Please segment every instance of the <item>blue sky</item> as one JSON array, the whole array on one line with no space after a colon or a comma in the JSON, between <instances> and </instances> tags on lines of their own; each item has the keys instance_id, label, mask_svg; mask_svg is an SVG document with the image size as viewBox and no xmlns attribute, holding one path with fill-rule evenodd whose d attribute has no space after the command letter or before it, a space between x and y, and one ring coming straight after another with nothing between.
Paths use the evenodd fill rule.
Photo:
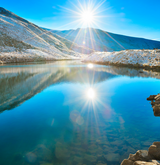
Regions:
<instances>
[{"instance_id":1,"label":"blue sky","mask_svg":"<svg viewBox=\"0 0 160 165\"><path fill-rule=\"evenodd\" d=\"M92 27L97 28L103 29L103 30L119 34L122 34L130 36L141 37L151 39L155 39L160 41L160 8L159 10L160 4L160 0L107 0L97 9L98 15L98 20L100 21L95 21L96 25L92 25ZM1 2L1 6L30 21L42 27L53 29L75 29L81 27L86 27L78 23L79 22L73 23L71 22L77 21L77 17L75 17L75 13L63 8L65 8L79 12L77 8L80 8L79 4L77 0L17 0L6 0ZM78 0L84 7L84 3L88 3L90 1L94 3L94 7L98 6L99 0L87 0L89 1L82 0Z\"/></svg>"}]
</instances>

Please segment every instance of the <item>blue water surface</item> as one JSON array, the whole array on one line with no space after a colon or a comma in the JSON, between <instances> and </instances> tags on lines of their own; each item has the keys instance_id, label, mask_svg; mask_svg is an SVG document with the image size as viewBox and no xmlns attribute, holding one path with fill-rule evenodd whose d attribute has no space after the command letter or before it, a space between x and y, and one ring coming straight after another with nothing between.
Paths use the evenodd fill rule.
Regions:
<instances>
[{"instance_id":1,"label":"blue water surface","mask_svg":"<svg viewBox=\"0 0 160 165\"><path fill-rule=\"evenodd\" d=\"M150 103L145 99L152 94L156 94L160 92L160 73L156 72L111 66L94 65L92 66L78 62L55 62L55 63L20 65L6 65L0 67L0 161L0 165L27 165L31 164L36 165L103 165L119 165L123 159L128 158L129 154L134 153L138 150L147 150L152 143L160 140L160 118L154 116Z\"/></svg>"}]
</instances>

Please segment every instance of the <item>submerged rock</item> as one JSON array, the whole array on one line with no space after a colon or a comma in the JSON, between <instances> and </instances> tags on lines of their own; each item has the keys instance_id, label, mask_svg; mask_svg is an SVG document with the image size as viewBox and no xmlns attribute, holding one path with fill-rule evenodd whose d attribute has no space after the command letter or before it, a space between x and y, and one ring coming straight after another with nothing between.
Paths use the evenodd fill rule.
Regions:
<instances>
[{"instance_id":1,"label":"submerged rock","mask_svg":"<svg viewBox=\"0 0 160 165\"><path fill-rule=\"evenodd\" d=\"M95 165L108 165L105 163L99 162Z\"/></svg>"},{"instance_id":2,"label":"submerged rock","mask_svg":"<svg viewBox=\"0 0 160 165\"><path fill-rule=\"evenodd\" d=\"M51 161L52 159L52 152L42 144L43 145L38 145L37 147L33 152L37 157L39 160Z\"/></svg>"},{"instance_id":3,"label":"submerged rock","mask_svg":"<svg viewBox=\"0 0 160 165\"><path fill-rule=\"evenodd\" d=\"M107 161L112 161L110 162L114 161L118 162L120 159L120 155L118 154L112 153L108 153L110 154L104 155L104 156Z\"/></svg>"},{"instance_id":4,"label":"submerged rock","mask_svg":"<svg viewBox=\"0 0 160 165\"><path fill-rule=\"evenodd\" d=\"M67 150L67 146L64 146L66 145L59 142L57 142L55 150L55 154L57 159L62 160L68 159L70 157L70 153L68 149Z\"/></svg>"},{"instance_id":5,"label":"submerged rock","mask_svg":"<svg viewBox=\"0 0 160 165\"><path fill-rule=\"evenodd\" d=\"M25 158L26 162L31 163L35 163L37 161L37 157L34 153L30 152L26 154Z\"/></svg>"},{"instance_id":6,"label":"submerged rock","mask_svg":"<svg viewBox=\"0 0 160 165\"><path fill-rule=\"evenodd\" d=\"M78 156L75 156L73 160L74 162L78 163L83 162L83 158Z\"/></svg>"},{"instance_id":7,"label":"submerged rock","mask_svg":"<svg viewBox=\"0 0 160 165\"><path fill-rule=\"evenodd\" d=\"M86 154L85 153L84 159L89 162L94 163L97 161L97 157L92 155Z\"/></svg>"},{"instance_id":8,"label":"submerged rock","mask_svg":"<svg viewBox=\"0 0 160 165\"><path fill-rule=\"evenodd\" d=\"M43 162L41 163L39 164L41 165L53 165L53 163Z\"/></svg>"},{"instance_id":9,"label":"submerged rock","mask_svg":"<svg viewBox=\"0 0 160 165\"><path fill-rule=\"evenodd\" d=\"M43 145L38 145L34 151L33 149L33 151L26 154L25 158L27 162L32 163L44 161L51 162L52 160L52 152L42 144Z\"/></svg>"}]
</instances>

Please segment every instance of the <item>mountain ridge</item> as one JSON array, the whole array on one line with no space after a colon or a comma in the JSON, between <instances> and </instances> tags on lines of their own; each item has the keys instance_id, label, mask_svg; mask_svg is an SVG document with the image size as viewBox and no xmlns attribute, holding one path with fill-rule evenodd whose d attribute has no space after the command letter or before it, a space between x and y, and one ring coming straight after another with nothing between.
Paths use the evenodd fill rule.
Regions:
<instances>
[{"instance_id":1,"label":"mountain ridge","mask_svg":"<svg viewBox=\"0 0 160 165\"><path fill-rule=\"evenodd\" d=\"M0 8L0 40L1 38L0 47L0 63L16 62L35 61L48 60L69 59L80 59L85 55L81 52L85 53L87 52L91 53L89 49L83 48L83 49L76 44L72 43L72 42L65 39L65 43L61 42L58 38L59 37L56 38L54 34L26 20L7 10L1 7ZM73 49L66 46L69 43L73 45L74 45L74 51Z\"/></svg>"},{"instance_id":2,"label":"mountain ridge","mask_svg":"<svg viewBox=\"0 0 160 165\"><path fill-rule=\"evenodd\" d=\"M16 19L17 19L26 23L32 24L33 25L40 29L47 30L49 34L49 29L45 28L42 28L35 24L21 17L6 9L2 7L0 7L0 14L2 14L8 17L10 17ZM94 51L92 51L87 48L83 48L83 50L80 49L82 49L80 46L79 50L81 50L77 52L82 53L83 53L87 54L92 52ZM75 45L72 41L72 47L74 48L79 47L76 43ZM57 38L60 36L55 37ZM70 49L72 48L67 47ZM56 35L58 34L53 34ZM66 41L69 42L71 41ZM75 50L76 52L76 49Z\"/></svg>"},{"instance_id":3,"label":"mountain ridge","mask_svg":"<svg viewBox=\"0 0 160 165\"><path fill-rule=\"evenodd\" d=\"M64 37L65 38L69 40L73 41L78 44L82 46L83 45L83 40L85 40L85 46L95 50L96 51L120 51L126 49L153 49L155 48L160 49L160 41L157 41L143 38L137 37L133 37L120 34L116 34L111 32L107 32L103 30L99 29L89 28L79 28L77 29L65 30L59 31L61 30L52 30L52 32ZM88 39L92 40L89 38L93 38L92 43ZM80 37L82 36L85 36L85 38Z\"/></svg>"},{"instance_id":4,"label":"mountain ridge","mask_svg":"<svg viewBox=\"0 0 160 165\"><path fill-rule=\"evenodd\" d=\"M4 8L0 7L0 64L14 62L44 61L51 60L80 59L82 60L89 56L88 54L94 55L100 57L98 54L105 52L111 52L127 50L139 49L160 49L160 42L146 39L142 38L131 37L123 35L107 32L99 29L89 28L79 28L75 30L62 30L64 31L57 30L53 30L45 28L42 28L24 19ZM95 53L99 51L101 53Z\"/></svg>"}]
</instances>

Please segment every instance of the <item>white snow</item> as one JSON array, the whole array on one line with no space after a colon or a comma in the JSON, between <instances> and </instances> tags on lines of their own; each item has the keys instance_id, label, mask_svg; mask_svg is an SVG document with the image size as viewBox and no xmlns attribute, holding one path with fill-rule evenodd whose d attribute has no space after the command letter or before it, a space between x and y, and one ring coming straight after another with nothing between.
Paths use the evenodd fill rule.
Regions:
<instances>
[{"instance_id":1,"label":"white snow","mask_svg":"<svg viewBox=\"0 0 160 165\"><path fill-rule=\"evenodd\" d=\"M16 52L15 48L13 47L9 47L6 45L5 47L1 46L0 47L0 59L3 63L10 62L12 61L11 56L13 56L17 58L21 58L23 55L26 59L37 58L42 58L47 60L60 59L79 59L84 57L85 55L75 52L74 51L67 48L66 45L52 35L52 33L32 24L33 23L24 22L15 18L5 16L5 15L0 14L0 32L14 39L27 44L31 45L34 49L22 49L22 52ZM6 61L7 57L11 59Z\"/></svg>"},{"instance_id":2,"label":"white snow","mask_svg":"<svg viewBox=\"0 0 160 165\"><path fill-rule=\"evenodd\" d=\"M43 29L29 22L25 21L13 17L8 17L4 15L0 14L0 35L5 33L6 37L9 37L18 44L13 45L8 42L8 45L4 45L8 40L8 39L0 45L0 63L19 62L35 61L44 60L67 59L80 59L87 62L88 61L93 62L108 63L130 65L151 66L160 66L160 50L126 50L111 52L95 52L88 56L74 51L69 49L64 43L59 40L49 31ZM135 43L143 41L135 39ZM153 42L148 42L153 46L158 46L151 43ZM29 45L31 48L26 47L23 45ZM125 38L123 35L123 37L119 35L119 38ZM102 39L106 41L105 35ZM103 37L103 33L99 31L99 32ZM102 44L97 46L104 46ZM118 45L113 45L116 47ZM17 48L16 46L20 46ZM95 40L98 41L98 39ZM76 48L79 49L79 47ZM127 40L129 42L131 42Z\"/></svg>"},{"instance_id":3,"label":"white snow","mask_svg":"<svg viewBox=\"0 0 160 165\"><path fill-rule=\"evenodd\" d=\"M122 50L124 51L108 52L96 52L91 54L91 55L84 59L85 62L92 62L107 63L116 64L133 65L137 65L137 64L141 66L160 66L160 50Z\"/></svg>"},{"instance_id":4,"label":"white snow","mask_svg":"<svg viewBox=\"0 0 160 165\"><path fill-rule=\"evenodd\" d=\"M41 61L57 60L64 59L79 59L79 57L78 57L67 55L64 54L63 56L60 54L55 52L53 53L45 51L47 50L42 51L37 49L28 49L22 52L15 52L17 51L8 52L8 51L13 49L11 46L10 50L8 47L7 52L1 52L0 55L0 64L14 62L24 62Z\"/></svg>"}]
</instances>

